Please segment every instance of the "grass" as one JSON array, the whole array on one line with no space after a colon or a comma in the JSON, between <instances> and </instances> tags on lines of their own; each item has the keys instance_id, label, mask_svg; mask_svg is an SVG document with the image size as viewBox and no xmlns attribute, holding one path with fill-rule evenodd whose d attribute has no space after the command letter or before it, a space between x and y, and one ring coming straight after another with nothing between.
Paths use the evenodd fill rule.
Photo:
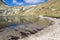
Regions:
<instances>
[{"instance_id":1,"label":"grass","mask_svg":"<svg viewBox=\"0 0 60 40\"><path fill-rule=\"evenodd\" d=\"M35 16L33 15L37 16L41 15L48 16L56 17L60 17L60 7L59 3L60 5L60 0L59 1L53 0L49 1L51 2L44 3L36 6L35 9L34 9L25 15L31 15ZM54 11L54 9L55 9L55 10Z\"/></svg>"},{"instance_id":2,"label":"grass","mask_svg":"<svg viewBox=\"0 0 60 40\"><path fill-rule=\"evenodd\" d=\"M5 28L6 28L8 23L6 23L0 22L0 29Z\"/></svg>"},{"instance_id":3,"label":"grass","mask_svg":"<svg viewBox=\"0 0 60 40\"><path fill-rule=\"evenodd\" d=\"M35 23L43 27L47 27L53 24L53 21L50 20L45 18L43 19L39 18L41 19Z\"/></svg>"}]
</instances>

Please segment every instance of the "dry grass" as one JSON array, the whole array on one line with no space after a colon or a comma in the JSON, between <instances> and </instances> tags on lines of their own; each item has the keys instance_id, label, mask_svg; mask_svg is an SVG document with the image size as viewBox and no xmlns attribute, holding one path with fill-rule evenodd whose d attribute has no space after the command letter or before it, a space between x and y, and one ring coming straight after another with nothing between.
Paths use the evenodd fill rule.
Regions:
<instances>
[{"instance_id":1,"label":"dry grass","mask_svg":"<svg viewBox=\"0 0 60 40\"><path fill-rule=\"evenodd\" d=\"M48 16L56 17L60 17L60 7L59 3L60 5L60 0L56 1L58 0L50 0L47 2L36 6L35 9L34 9L27 13L25 14L29 16L30 15L32 15L35 16L33 15L37 16L41 15Z\"/></svg>"},{"instance_id":2,"label":"dry grass","mask_svg":"<svg viewBox=\"0 0 60 40\"><path fill-rule=\"evenodd\" d=\"M6 23L0 22L0 29L7 27L8 24Z\"/></svg>"},{"instance_id":3,"label":"dry grass","mask_svg":"<svg viewBox=\"0 0 60 40\"><path fill-rule=\"evenodd\" d=\"M48 19L44 18L45 19L40 19L40 20L36 22L36 24L46 27L52 25L53 23L54 22Z\"/></svg>"}]
</instances>

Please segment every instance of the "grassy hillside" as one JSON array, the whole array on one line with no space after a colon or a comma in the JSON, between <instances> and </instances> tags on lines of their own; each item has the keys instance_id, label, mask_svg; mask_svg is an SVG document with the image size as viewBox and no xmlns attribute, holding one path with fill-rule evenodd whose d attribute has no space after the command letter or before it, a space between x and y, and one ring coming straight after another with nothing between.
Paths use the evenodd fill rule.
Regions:
<instances>
[{"instance_id":1,"label":"grassy hillside","mask_svg":"<svg viewBox=\"0 0 60 40\"><path fill-rule=\"evenodd\" d=\"M46 24L44 24L44 22L41 22L42 20L39 20L39 18L36 17L40 15L44 15L44 16L50 16L50 17L60 17L60 0L49 0L49 1L38 5L34 7L26 7L26 9L24 9L24 7L23 8L24 10L22 12L21 9L22 9L22 7L18 6L17 7L9 7L2 4L3 2L0 1L0 5L1 5L0 7L0 10L5 10L5 12L2 13L4 15L6 15L7 18L8 16L12 16L10 20L13 20L13 22L19 22L19 23L34 23L34 22L37 22L39 20L41 24L43 24L46 25L48 22L46 22ZM2 24L5 24L5 23L2 23ZM0 26L2 27L1 25ZM7 15L9 15L7 16ZM1 22L0 23L1 24ZM2 5L1 4L2 4ZM30 10L30 11L29 10ZM9 21L9 20L8 21Z\"/></svg>"},{"instance_id":2,"label":"grassy hillside","mask_svg":"<svg viewBox=\"0 0 60 40\"><path fill-rule=\"evenodd\" d=\"M39 15L49 16L56 17L60 17L60 0L49 0L48 2L41 4L37 5L34 10L33 10L26 14L29 15L36 15L34 16Z\"/></svg>"}]
</instances>

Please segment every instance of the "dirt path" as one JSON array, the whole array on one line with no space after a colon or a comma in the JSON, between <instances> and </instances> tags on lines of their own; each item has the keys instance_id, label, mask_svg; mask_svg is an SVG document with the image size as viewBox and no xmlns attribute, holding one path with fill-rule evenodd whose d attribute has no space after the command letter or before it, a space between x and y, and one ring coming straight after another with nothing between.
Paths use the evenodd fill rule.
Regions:
<instances>
[{"instance_id":1,"label":"dirt path","mask_svg":"<svg viewBox=\"0 0 60 40\"><path fill-rule=\"evenodd\" d=\"M27 30L31 30L30 31L35 29L36 27L36 25L33 26L35 27L30 28L32 27L28 28L29 27L25 28L26 30L26 32L24 29L25 26L23 25L17 27L14 29L19 29L17 30L7 28L2 32L0 34L0 40L7 40L12 37L9 37L12 35L20 38L19 39L20 40L60 40L60 19L52 18L46 17L42 17L45 18L46 18L50 20L54 21L54 25L48 26L50 27L43 29L45 30L39 31L35 34L33 36L33 34L28 36L28 37L21 39L20 39L21 37L20 36L22 35L20 35L18 30L22 31L29 34L29 32ZM32 26L34 25L29 25ZM38 26L38 25L37 24L37 26ZM26 36L26 35L25 34L25 36Z\"/></svg>"},{"instance_id":2,"label":"dirt path","mask_svg":"<svg viewBox=\"0 0 60 40\"><path fill-rule=\"evenodd\" d=\"M49 27L39 32L34 35L32 35L27 38L23 39L18 39L21 40L60 40L60 19L52 18L47 17L43 17L43 18L47 18L54 21L55 23L56 24L52 25ZM42 18L42 17L41 16L41 18Z\"/></svg>"}]
</instances>

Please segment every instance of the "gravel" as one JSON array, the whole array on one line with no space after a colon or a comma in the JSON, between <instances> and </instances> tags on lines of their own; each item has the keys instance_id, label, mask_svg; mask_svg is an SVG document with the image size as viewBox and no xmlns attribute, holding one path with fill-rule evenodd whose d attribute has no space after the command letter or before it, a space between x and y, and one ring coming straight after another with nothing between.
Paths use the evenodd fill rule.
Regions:
<instances>
[{"instance_id":1,"label":"gravel","mask_svg":"<svg viewBox=\"0 0 60 40\"><path fill-rule=\"evenodd\" d=\"M50 19L54 19L52 20L56 23L54 25L48 26L50 27L43 29L45 30L40 31L34 35L30 35L30 36L23 39L18 39L21 40L60 40L60 19L52 18Z\"/></svg>"}]
</instances>

